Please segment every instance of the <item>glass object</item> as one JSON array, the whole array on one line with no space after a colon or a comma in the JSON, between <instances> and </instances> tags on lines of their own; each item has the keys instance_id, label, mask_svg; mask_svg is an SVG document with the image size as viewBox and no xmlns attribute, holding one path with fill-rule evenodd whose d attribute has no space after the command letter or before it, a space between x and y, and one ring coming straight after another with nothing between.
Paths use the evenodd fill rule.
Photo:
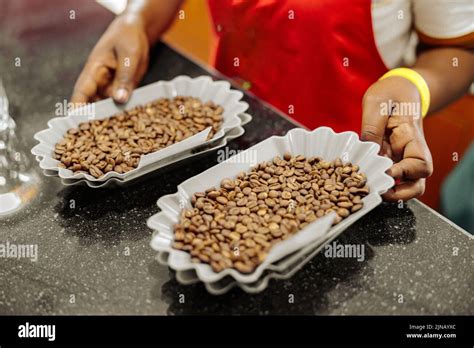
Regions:
<instances>
[{"instance_id":1,"label":"glass object","mask_svg":"<svg viewBox=\"0 0 474 348\"><path fill-rule=\"evenodd\" d=\"M38 192L38 177L35 172L30 169L30 161L22 150L15 133L16 124L9 114L9 103L1 78L0 80L0 217L13 214L31 202L36 196Z\"/></svg>"}]
</instances>

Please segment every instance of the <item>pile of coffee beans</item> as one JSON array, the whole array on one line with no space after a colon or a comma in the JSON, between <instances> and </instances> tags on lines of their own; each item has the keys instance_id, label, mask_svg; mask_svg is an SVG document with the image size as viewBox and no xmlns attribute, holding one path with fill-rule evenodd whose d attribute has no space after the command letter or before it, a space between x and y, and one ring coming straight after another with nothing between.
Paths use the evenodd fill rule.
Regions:
<instances>
[{"instance_id":1,"label":"pile of coffee beans","mask_svg":"<svg viewBox=\"0 0 474 348\"><path fill-rule=\"evenodd\" d=\"M144 105L135 107L124 112L102 120L93 120L79 124L78 128L70 129L64 137L55 147L54 158L60 161L60 167L69 169L73 171L83 171L97 178L111 171L125 173L137 167L141 156L164 148L200 132L207 128L212 127L209 138L213 136L221 126L223 121L223 108L211 102L204 103L196 98L179 96L172 99L162 98Z\"/></svg>"},{"instance_id":2,"label":"pile of coffee beans","mask_svg":"<svg viewBox=\"0 0 474 348\"><path fill-rule=\"evenodd\" d=\"M175 225L173 247L190 253L194 262L209 263L216 273L228 268L234 268L243 273L250 273L264 260L270 249L274 244L286 239L315 220L333 211L337 213L334 225L363 207L362 198L369 193L366 176L359 172L359 166L344 162L339 158L329 162L317 157L306 158L301 155L293 156L287 153L282 158L278 156L269 161L261 163L246 173L242 172L234 179L223 179L218 189L214 187L194 194L191 201L193 208L182 210L179 223Z\"/></svg>"}]
</instances>

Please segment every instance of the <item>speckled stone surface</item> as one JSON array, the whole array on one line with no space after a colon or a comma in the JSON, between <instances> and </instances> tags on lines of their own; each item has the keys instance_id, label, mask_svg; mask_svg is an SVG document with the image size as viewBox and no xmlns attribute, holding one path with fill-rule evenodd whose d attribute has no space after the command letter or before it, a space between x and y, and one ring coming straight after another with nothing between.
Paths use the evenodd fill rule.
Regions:
<instances>
[{"instance_id":1,"label":"speckled stone surface","mask_svg":"<svg viewBox=\"0 0 474 348\"><path fill-rule=\"evenodd\" d=\"M174 192L179 183L215 164L218 156L215 151L195 161L181 163L125 188L93 190L85 187L64 188L57 179L40 176L40 194L29 207L12 218L0 220L0 243L38 244L38 260L0 258L0 314L415 314L474 314L474 255L473 240L461 230L447 222L417 201L412 201L406 206L383 204L350 228L338 239L339 243L364 245L365 257L361 263L354 258L328 258L322 252L288 281L272 281L266 291L257 295L249 295L237 289L218 297L208 294L202 285L182 286L174 278L172 272L154 261L155 252L149 247L151 232L146 226L146 219L157 211L156 202L160 196ZM28 151L34 144L33 134L46 127L47 120L54 116L54 104L69 97L75 80L92 46L112 16L98 8L88 11L93 23L78 15L76 22L64 24L65 31L49 30L22 33L12 20L2 18L0 26L0 72L10 98L11 112L19 126L19 136ZM247 97L254 120L246 128L246 134L229 145L233 149L244 149L274 134L282 134L295 126L254 99ZM169 79L181 74L196 76L209 73L161 44L152 54L152 65L143 84L162 79ZM14 67L14 57L21 57L22 67Z\"/></svg>"}]
</instances>

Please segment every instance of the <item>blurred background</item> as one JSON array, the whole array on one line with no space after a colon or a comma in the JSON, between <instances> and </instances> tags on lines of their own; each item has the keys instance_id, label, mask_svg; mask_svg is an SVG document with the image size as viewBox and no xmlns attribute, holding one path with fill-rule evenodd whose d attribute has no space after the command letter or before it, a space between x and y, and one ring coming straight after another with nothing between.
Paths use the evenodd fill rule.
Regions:
<instances>
[{"instance_id":1,"label":"blurred background","mask_svg":"<svg viewBox=\"0 0 474 348\"><path fill-rule=\"evenodd\" d=\"M442 195L444 184L462 160L474 138L474 95L465 96L438 113L430 115L424 122L425 133L433 158L435 170L433 176L428 179L426 192L420 200L432 208L440 212L466 229L474 232L468 224L464 223L455 216L450 216L449 210L443 202L447 198ZM34 40L37 32L50 31L62 35L68 35L67 28L64 24L64 18L71 8L76 10L78 16L97 17L97 26L105 26L102 6L111 11L110 18L114 17L112 13L120 13L126 5L126 0L103 0L99 1L87 0L78 1L72 0L20 0L12 1L0 0L0 40L12 39L16 37L30 40L32 45L40 44ZM209 63L209 54L214 41L212 26L206 0L186 0L183 6L186 20L176 20L171 30L164 36L164 41L182 53L205 65ZM472 164L467 164L462 174L472 194L473 181ZM474 198L468 195L469 202L472 206ZM84 36L87 36L87 28L84 28ZM471 146L471 153L474 152L474 146Z\"/></svg>"}]
</instances>

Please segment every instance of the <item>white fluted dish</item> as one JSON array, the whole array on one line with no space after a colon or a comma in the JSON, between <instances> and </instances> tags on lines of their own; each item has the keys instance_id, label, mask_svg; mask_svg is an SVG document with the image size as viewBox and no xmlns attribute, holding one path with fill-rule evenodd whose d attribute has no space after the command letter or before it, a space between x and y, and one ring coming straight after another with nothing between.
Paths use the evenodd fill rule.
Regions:
<instances>
[{"instance_id":1,"label":"white fluted dish","mask_svg":"<svg viewBox=\"0 0 474 348\"><path fill-rule=\"evenodd\" d=\"M177 280L186 283L185 274L197 275L186 279L192 282L198 280L204 282L211 293L220 293L220 288L213 289L213 285L225 279L231 279L231 287L236 285L247 291L252 292L252 286L260 280L258 291L263 290L268 282L268 272L281 273L289 272L292 265L297 265L299 260L306 255L313 257L316 249L338 235L345 229L376 206L382 201L381 197L394 183L393 179L384 172L393 164L390 159L378 155L379 147L376 143L361 142L355 132L336 133L325 126L310 132L302 129L292 129L284 136L273 136L237 155L180 184L177 193L161 197L157 203L161 211L148 219L148 226L154 230L151 246L160 253L159 260L178 272ZM340 157L360 166L360 171L366 174L370 193L363 199L364 205L362 209L345 219L334 227L326 226L324 218L318 219L299 232L294 237L304 233L307 229L312 231L313 240L307 241L296 249L291 238L276 245L271 249L266 261L271 261L260 265L251 274L243 274L234 269L226 269L216 274L207 263L193 263L189 253L171 248L174 236L173 227L178 221L183 204L189 208L192 194L214 186L218 186L221 180L228 177L235 177L240 171L248 171L250 167L260 162L270 160L275 156L281 156L286 152L311 156L319 156L328 161ZM273 250L283 244L276 256L271 257ZM242 161L251 158L255 161Z\"/></svg>"},{"instance_id":2,"label":"white fluted dish","mask_svg":"<svg viewBox=\"0 0 474 348\"><path fill-rule=\"evenodd\" d=\"M248 109L248 104L242 101L243 93L232 89L228 81L213 81L209 76L201 76L193 79L187 76L179 76L170 81L159 81L137 89L132 94L128 103L122 106L115 104L111 98L97 102L89 109L94 110L94 115L88 115L85 108L77 108L64 117L57 117L48 121L48 128L35 134L34 138L40 142L31 151L39 162L40 167L47 172L56 171L61 179L85 179L92 182L104 182L112 178L124 180L128 177L133 176L147 166L188 150L214 142L220 139L230 130L241 125L241 119L237 116ZM74 172L68 169L58 167L60 162L53 157L55 146L63 137L69 129L77 127L80 123L95 119L105 119L123 111L152 101L161 98L173 98L177 96L187 96L196 97L204 102L211 101L223 107L223 123L221 127L211 139L207 139L211 127L203 131L172 145L149 154L142 155L138 167L126 173L121 174L114 171L109 172L97 179L86 172Z\"/></svg>"}]
</instances>

